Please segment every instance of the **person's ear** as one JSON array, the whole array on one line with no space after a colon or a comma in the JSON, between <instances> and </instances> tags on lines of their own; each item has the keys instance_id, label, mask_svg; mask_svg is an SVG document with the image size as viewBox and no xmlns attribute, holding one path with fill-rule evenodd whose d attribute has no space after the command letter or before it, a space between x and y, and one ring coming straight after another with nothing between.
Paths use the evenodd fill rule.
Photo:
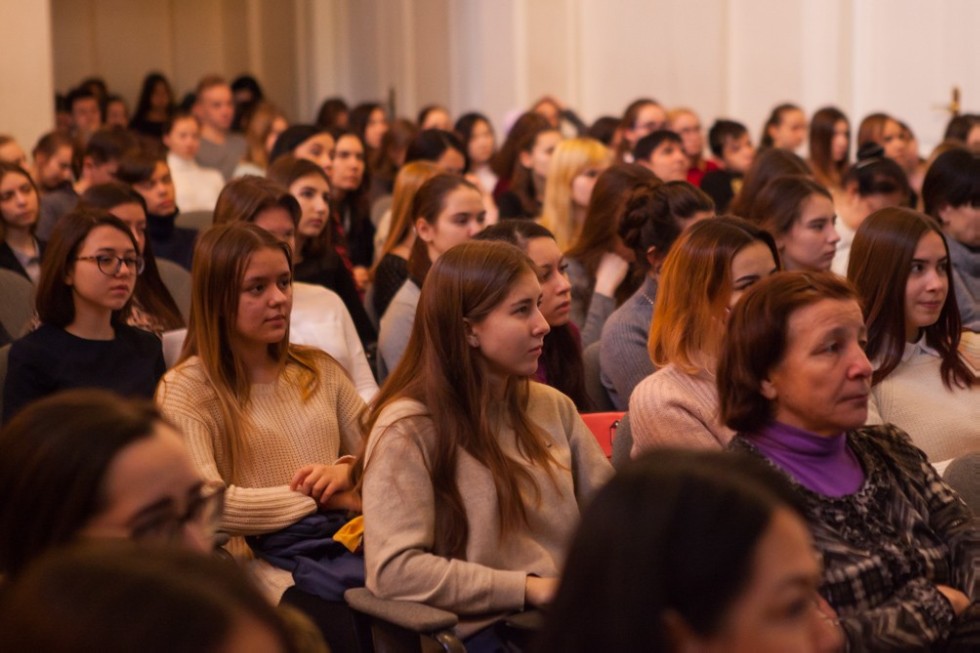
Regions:
<instances>
[{"instance_id":1,"label":"person's ear","mask_svg":"<svg viewBox=\"0 0 980 653\"><path fill-rule=\"evenodd\" d=\"M526 151L521 151L519 154L519 162L522 167L529 169L531 168L533 163L533 159L532 152Z\"/></svg>"},{"instance_id":2,"label":"person's ear","mask_svg":"<svg viewBox=\"0 0 980 653\"><path fill-rule=\"evenodd\" d=\"M646 259L651 268L651 269L658 270L660 265L662 264L662 258L656 248L652 246L646 250Z\"/></svg>"},{"instance_id":3,"label":"person's ear","mask_svg":"<svg viewBox=\"0 0 980 653\"><path fill-rule=\"evenodd\" d=\"M777 399L778 393L775 385L770 378L767 377L760 382L760 392L764 398L773 401Z\"/></svg>"},{"instance_id":4,"label":"person's ear","mask_svg":"<svg viewBox=\"0 0 980 653\"><path fill-rule=\"evenodd\" d=\"M418 239L419 238L426 243L431 243L434 238L434 227L423 218L418 218L415 222L415 228Z\"/></svg>"},{"instance_id":5,"label":"person's ear","mask_svg":"<svg viewBox=\"0 0 980 653\"><path fill-rule=\"evenodd\" d=\"M479 337L474 329L472 323L469 319L465 318L463 319L465 336L467 344L473 348L479 348Z\"/></svg>"},{"instance_id":6,"label":"person's ear","mask_svg":"<svg viewBox=\"0 0 980 653\"><path fill-rule=\"evenodd\" d=\"M941 206L937 209L937 213L940 222L940 226L945 229L950 223L949 214L955 209L950 204L946 203Z\"/></svg>"},{"instance_id":7,"label":"person's ear","mask_svg":"<svg viewBox=\"0 0 980 653\"><path fill-rule=\"evenodd\" d=\"M701 653L707 649L702 637L697 634L677 611L669 609L664 612L662 619L669 650L675 653Z\"/></svg>"}]
</instances>

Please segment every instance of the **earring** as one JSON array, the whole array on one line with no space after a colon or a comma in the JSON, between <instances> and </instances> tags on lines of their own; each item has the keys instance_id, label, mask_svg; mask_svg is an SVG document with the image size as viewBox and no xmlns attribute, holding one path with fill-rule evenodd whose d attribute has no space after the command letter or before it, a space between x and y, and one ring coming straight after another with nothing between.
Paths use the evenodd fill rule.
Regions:
<instances>
[{"instance_id":1,"label":"earring","mask_svg":"<svg viewBox=\"0 0 980 653\"><path fill-rule=\"evenodd\" d=\"M479 342L478 338L475 334L471 334L467 336L467 341L470 346L475 348L479 348Z\"/></svg>"}]
</instances>

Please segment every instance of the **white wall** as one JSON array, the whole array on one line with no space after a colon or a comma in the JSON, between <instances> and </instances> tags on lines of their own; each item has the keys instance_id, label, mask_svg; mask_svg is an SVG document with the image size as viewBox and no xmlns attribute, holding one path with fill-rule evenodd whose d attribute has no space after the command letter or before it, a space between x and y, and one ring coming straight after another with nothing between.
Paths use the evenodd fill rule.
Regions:
<instances>
[{"instance_id":1,"label":"white wall","mask_svg":"<svg viewBox=\"0 0 980 653\"><path fill-rule=\"evenodd\" d=\"M26 120L30 125L50 124L50 62L54 63L53 87L63 92L88 74L99 74L133 102L143 73L156 68L171 77L180 92L190 90L202 74L215 71L231 77L247 70L255 72L278 103L296 120L310 120L324 97L339 94L354 102L385 99L394 88L399 114L412 117L423 103L445 102L455 114L481 108L500 126L506 114L547 93L556 94L589 120L605 114L618 115L633 98L649 95L670 106L690 105L699 111L705 124L720 115L742 119L755 134L773 104L794 100L810 112L826 104L837 104L857 122L865 113L884 108L911 124L925 149L938 142L948 116L941 108L955 83L962 87L965 110L980 110L980 40L973 35L980 22L980 2L969 0L503 0L103 0L0 0L0 27L29 63L7 57L0 65L4 87L0 132ZM7 88L21 76L21 97L44 98L44 110L14 118ZM55 48L46 48L47 33L54 33ZM46 28L49 4L52 24Z\"/></svg>"}]
</instances>

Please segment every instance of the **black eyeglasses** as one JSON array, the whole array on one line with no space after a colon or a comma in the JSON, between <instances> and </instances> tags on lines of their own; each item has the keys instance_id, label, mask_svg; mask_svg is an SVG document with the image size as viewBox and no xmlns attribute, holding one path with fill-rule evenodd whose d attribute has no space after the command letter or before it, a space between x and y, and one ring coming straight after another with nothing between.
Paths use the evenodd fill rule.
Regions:
<instances>
[{"instance_id":1,"label":"black eyeglasses","mask_svg":"<svg viewBox=\"0 0 980 653\"><path fill-rule=\"evenodd\" d=\"M144 271L145 262L142 256L130 256L122 257L105 254L100 255L84 256L75 257L79 261L95 261L100 271L109 276L116 276L120 271L124 263L129 271L134 271L138 275Z\"/></svg>"},{"instance_id":2,"label":"black eyeglasses","mask_svg":"<svg viewBox=\"0 0 980 653\"><path fill-rule=\"evenodd\" d=\"M185 524L195 524L207 538L213 538L220 524L223 511L225 487L220 485L209 485L202 488L199 494L190 501L185 512L181 515L163 513L133 527L130 537L136 541L148 541L172 543L181 540Z\"/></svg>"}]
</instances>

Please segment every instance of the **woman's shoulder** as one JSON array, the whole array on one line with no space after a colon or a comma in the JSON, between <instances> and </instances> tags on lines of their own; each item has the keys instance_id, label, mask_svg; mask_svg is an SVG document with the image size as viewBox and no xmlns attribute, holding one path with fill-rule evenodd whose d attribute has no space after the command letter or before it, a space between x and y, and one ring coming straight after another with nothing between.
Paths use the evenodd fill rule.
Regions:
<instances>
[{"instance_id":1,"label":"woman's shoulder","mask_svg":"<svg viewBox=\"0 0 980 653\"><path fill-rule=\"evenodd\" d=\"M652 373L641 381L635 388L632 396L641 400L645 403L660 405L682 401L689 397L690 389L701 388L711 381L698 375L692 375L685 372L675 365L670 363Z\"/></svg>"},{"instance_id":2,"label":"woman's shoulder","mask_svg":"<svg viewBox=\"0 0 980 653\"><path fill-rule=\"evenodd\" d=\"M166 385L171 387L190 388L196 388L209 385L207 381L207 376L202 363L199 357L195 355L181 362L166 372L161 380L161 386Z\"/></svg>"}]
</instances>

